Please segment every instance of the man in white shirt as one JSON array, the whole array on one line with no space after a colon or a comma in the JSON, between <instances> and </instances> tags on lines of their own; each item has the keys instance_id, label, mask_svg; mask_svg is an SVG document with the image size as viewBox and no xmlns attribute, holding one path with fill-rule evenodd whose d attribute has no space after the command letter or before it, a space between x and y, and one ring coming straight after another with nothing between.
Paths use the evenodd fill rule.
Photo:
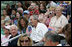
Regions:
<instances>
[{"instance_id":1,"label":"man in white shirt","mask_svg":"<svg viewBox=\"0 0 72 47\"><path fill-rule=\"evenodd\" d=\"M34 43L41 41L45 34L48 30L48 29L45 24L41 23L38 22L38 18L37 15L34 15L30 17L30 22L32 25L33 26L31 36L30 36Z\"/></svg>"}]
</instances>

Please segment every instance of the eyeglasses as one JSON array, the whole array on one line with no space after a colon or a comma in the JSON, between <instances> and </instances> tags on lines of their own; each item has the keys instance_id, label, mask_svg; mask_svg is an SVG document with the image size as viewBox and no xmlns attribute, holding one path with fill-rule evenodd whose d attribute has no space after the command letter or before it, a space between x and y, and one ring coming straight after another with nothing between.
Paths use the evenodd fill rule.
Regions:
<instances>
[{"instance_id":1,"label":"eyeglasses","mask_svg":"<svg viewBox=\"0 0 72 47\"><path fill-rule=\"evenodd\" d=\"M29 42L29 40L20 40L20 42Z\"/></svg>"}]
</instances>

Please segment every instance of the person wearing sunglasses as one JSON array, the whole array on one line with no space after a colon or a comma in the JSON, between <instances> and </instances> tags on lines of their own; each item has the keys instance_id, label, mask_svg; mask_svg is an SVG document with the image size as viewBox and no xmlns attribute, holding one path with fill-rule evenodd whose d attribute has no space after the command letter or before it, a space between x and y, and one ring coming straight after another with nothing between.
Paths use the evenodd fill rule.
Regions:
<instances>
[{"instance_id":1,"label":"person wearing sunglasses","mask_svg":"<svg viewBox=\"0 0 72 47\"><path fill-rule=\"evenodd\" d=\"M27 34L23 36L22 34L21 36L18 40L18 41L17 45L20 46L32 46L32 41Z\"/></svg>"}]
</instances>

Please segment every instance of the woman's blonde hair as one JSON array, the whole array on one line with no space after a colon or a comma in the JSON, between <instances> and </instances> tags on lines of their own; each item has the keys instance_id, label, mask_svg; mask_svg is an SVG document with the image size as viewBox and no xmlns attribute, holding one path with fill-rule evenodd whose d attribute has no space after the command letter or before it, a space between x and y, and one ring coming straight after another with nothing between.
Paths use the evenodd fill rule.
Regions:
<instances>
[{"instance_id":1,"label":"woman's blonde hair","mask_svg":"<svg viewBox=\"0 0 72 47\"><path fill-rule=\"evenodd\" d=\"M30 42L28 46L32 46L32 40L26 33L25 35L21 35L18 40L17 45L18 46L22 46L20 40L24 39L22 38L24 37L28 37L29 41Z\"/></svg>"},{"instance_id":2,"label":"woman's blonde hair","mask_svg":"<svg viewBox=\"0 0 72 47\"><path fill-rule=\"evenodd\" d=\"M55 10L57 8L53 7L50 7L49 10Z\"/></svg>"},{"instance_id":3,"label":"woman's blonde hair","mask_svg":"<svg viewBox=\"0 0 72 47\"><path fill-rule=\"evenodd\" d=\"M64 7L58 6L57 7L55 10L58 9L62 10L60 11L64 10Z\"/></svg>"}]
</instances>

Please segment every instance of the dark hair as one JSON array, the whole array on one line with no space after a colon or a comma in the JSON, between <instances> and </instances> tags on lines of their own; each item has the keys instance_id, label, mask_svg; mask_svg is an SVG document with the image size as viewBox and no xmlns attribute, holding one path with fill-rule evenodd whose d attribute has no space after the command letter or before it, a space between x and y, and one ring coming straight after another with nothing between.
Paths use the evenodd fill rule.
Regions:
<instances>
[{"instance_id":1,"label":"dark hair","mask_svg":"<svg viewBox=\"0 0 72 47\"><path fill-rule=\"evenodd\" d=\"M71 24L69 24L71 23L67 24L63 27L62 31L65 35L65 32L68 32L69 31L70 33L71 29Z\"/></svg>"},{"instance_id":2,"label":"dark hair","mask_svg":"<svg viewBox=\"0 0 72 47\"><path fill-rule=\"evenodd\" d=\"M8 14L6 8L2 9L5 10L8 16Z\"/></svg>"},{"instance_id":3,"label":"dark hair","mask_svg":"<svg viewBox=\"0 0 72 47\"><path fill-rule=\"evenodd\" d=\"M22 15L23 14L19 11L16 11L20 14L20 18Z\"/></svg>"},{"instance_id":4,"label":"dark hair","mask_svg":"<svg viewBox=\"0 0 72 47\"><path fill-rule=\"evenodd\" d=\"M63 29L62 28L62 32L66 35L66 40L69 45L71 45L71 23L70 23L66 25L65 25Z\"/></svg>"},{"instance_id":5,"label":"dark hair","mask_svg":"<svg viewBox=\"0 0 72 47\"><path fill-rule=\"evenodd\" d=\"M23 5L22 1L17 1L19 2Z\"/></svg>"},{"instance_id":6,"label":"dark hair","mask_svg":"<svg viewBox=\"0 0 72 47\"><path fill-rule=\"evenodd\" d=\"M10 4L7 4L6 7L10 6Z\"/></svg>"},{"instance_id":7,"label":"dark hair","mask_svg":"<svg viewBox=\"0 0 72 47\"><path fill-rule=\"evenodd\" d=\"M41 4L44 6L44 10L46 10L46 8L45 4Z\"/></svg>"},{"instance_id":8,"label":"dark hair","mask_svg":"<svg viewBox=\"0 0 72 47\"><path fill-rule=\"evenodd\" d=\"M18 10L14 8L11 10L13 10L17 11Z\"/></svg>"},{"instance_id":9,"label":"dark hair","mask_svg":"<svg viewBox=\"0 0 72 47\"><path fill-rule=\"evenodd\" d=\"M25 31L28 25L28 21L25 17L21 16L18 22L18 26L20 30L24 30L22 29L25 28ZM20 22L22 18L25 22L25 27L22 27L21 23Z\"/></svg>"},{"instance_id":10,"label":"dark hair","mask_svg":"<svg viewBox=\"0 0 72 47\"><path fill-rule=\"evenodd\" d=\"M24 6L23 4L23 9L26 10L28 10L26 9L30 6L29 2L30 3L29 1L25 1Z\"/></svg>"},{"instance_id":11,"label":"dark hair","mask_svg":"<svg viewBox=\"0 0 72 47\"><path fill-rule=\"evenodd\" d=\"M15 8L15 5L11 5L11 9Z\"/></svg>"},{"instance_id":12,"label":"dark hair","mask_svg":"<svg viewBox=\"0 0 72 47\"><path fill-rule=\"evenodd\" d=\"M46 7L43 3L42 5L44 6L44 10L40 10L40 7L41 3L39 6L39 12L42 13L46 13Z\"/></svg>"},{"instance_id":13,"label":"dark hair","mask_svg":"<svg viewBox=\"0 0 72 47\"><path fill-rule=\"evenodd\" d=\"M5 10L6 10L6 8L2 9Z\"/></svg>"},{"instance_id":14,"label":"dark hair","mask_svg":"<svg viewBox=\"0 0 72 47\"><path fill-rule=\"evenodd\" d=\"M59 42L60 44L60 40L61 41L63 37L60 36L60 35L52 33L53 32L48 31L45 35L46 40L49 40L50 39L54 42Z\"/></svg>"},{"instance_id":15,"label":"dark hair","mask_svg":"<svg viewBox=\"0 0 72 47\"><path fill-rule=\"evenodd\" d=\"M43 10L43 11L39 9L39 12L42 13L46 13L46 10Z\"/></svg>"},{"instance_id":16,"label":"dark hair","mask_svg":"<svg viewBox=\"0 0 72 47\"><path fill-rule=\"evenodd\" d=\"M23 7L23 2L21 1L18 1L18 4L20 2L21 4L22 9Z\"/></svg>"}]
</instances>

